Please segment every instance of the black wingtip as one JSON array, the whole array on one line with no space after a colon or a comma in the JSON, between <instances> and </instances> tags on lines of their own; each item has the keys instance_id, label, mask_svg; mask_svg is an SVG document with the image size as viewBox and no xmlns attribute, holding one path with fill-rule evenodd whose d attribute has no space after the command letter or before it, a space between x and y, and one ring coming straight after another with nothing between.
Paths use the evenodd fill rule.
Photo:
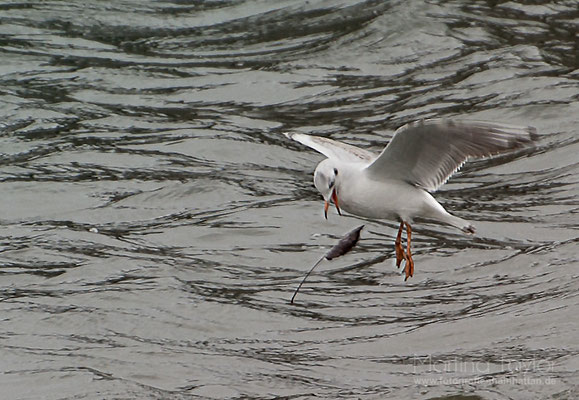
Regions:
<instances>
[{"instance_id":1,"label":"black wingtip","mask_svg":"<svg viewBox=\"0 0 579 400\"><path fill-rule=\"evenodd\" d=\"M474 234L476 233L476 229L472 224L468 224L470 225L467 225L462 228L461 228L464 233L470 234Z\"/></svg>"}]
</instances>

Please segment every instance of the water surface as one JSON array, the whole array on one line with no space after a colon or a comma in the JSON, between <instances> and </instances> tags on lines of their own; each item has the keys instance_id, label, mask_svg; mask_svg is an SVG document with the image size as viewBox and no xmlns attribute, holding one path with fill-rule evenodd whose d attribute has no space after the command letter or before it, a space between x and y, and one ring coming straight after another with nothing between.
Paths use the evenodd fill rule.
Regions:
<instances>
[{"instance_id":1,"label":"water surface","mask_svg":"<svg viewBox=\"0 0 579 400\"><path fill-rule=\"evenodd\" d=\"M0 355L0 386L10 399L197 399L414 398L475 399L577 398L579 373L578 306L578 85L576 33L579 17L575 2L487 1L128 1L0 2ZM356 217L332 214L324 221L321 198L311 183L313 170L323 156L283 137L282 132L310 132L380 152L400 125L422 118L458 117L536 126L541 138L534 149L468 164L434 195L448 210L478 226L474 238L445 227L416 223L413 244L416 273L407 283L393 265L396 222L367 220L360 244L347 256L322 264L304 285L293 306L288 303L294 289L311 265L346 232L363 223Z\"/></svg>"}]
</instances>

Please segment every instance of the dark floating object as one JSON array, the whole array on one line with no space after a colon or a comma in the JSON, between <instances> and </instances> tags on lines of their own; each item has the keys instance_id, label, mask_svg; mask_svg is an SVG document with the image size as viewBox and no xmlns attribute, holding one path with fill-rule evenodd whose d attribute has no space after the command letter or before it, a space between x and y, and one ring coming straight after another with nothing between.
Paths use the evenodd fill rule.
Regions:
<instances>
[{"instance_id":1,"label":"dark floating object","mask_svg":"<svg viewBox=\"0 0 579 400\"><path fill-rule=\"evenodd\" d=\"M311 273L324 259L331 260L346 254L356 245L360 237L360 233L364 226L365 225L361 225L348 233L334 246L322 257L318 260L308 272L303 279L295 291L290 301L291 305L299 290L307 278Z\"/></svg>"}]
</instances>

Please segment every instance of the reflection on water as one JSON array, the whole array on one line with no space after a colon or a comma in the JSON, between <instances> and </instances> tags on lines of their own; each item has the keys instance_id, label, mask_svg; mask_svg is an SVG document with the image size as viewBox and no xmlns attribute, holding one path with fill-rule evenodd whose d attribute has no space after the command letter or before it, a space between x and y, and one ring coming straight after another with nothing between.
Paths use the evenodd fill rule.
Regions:
<instances>
[{"instance_id":1,"label":"reflection on water","mask_svg":"<svg viewBox=\"0 0 579 400\"><path fill-rule=\"evenodd\" d=\"M575 35L578 12L574 2L334 1L321 2L277 1L0 3L0 201L0 238L2 386L11 388L11 398L329 398L577 398L576 284L577 250L577 55ZM298 131L326 136L379 152L397 127L418 118L454 116L536 126L541 136L538 146L529 151L469 163L435 195L449 210L476 223L478 235L471 238L444 227L417 224L413 240L417 275L406 283L392 264L395 223L368 220L359 245L346 257L322 264L308 280L294 306L288 299L308 268L360 220L333 214L323 221L321 200L312 184L312 172L321 156L285 139L283 131Z\"/></svg>"}]
</instances>

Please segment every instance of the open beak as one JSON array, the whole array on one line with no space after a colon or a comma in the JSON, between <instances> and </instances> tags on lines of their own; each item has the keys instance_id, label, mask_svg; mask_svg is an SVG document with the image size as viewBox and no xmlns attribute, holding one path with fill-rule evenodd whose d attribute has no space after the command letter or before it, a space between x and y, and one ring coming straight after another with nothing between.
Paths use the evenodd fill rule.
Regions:
<instances>
[{"instance_id":1,"label":"open beak","mask_svg":"<svg viewBox=\"0 0 579 400\"><path fill-rule=\"evenodd\" d=\"M331 195L331 199L334 204L335 205L339 215L341 216L342 215L339 206L338 198L335 190L334 188ZM325 201L324 206L324 215L327 220L327 214L329 206L329 202L327 201Z\"/></svg>"}]
</instances>

